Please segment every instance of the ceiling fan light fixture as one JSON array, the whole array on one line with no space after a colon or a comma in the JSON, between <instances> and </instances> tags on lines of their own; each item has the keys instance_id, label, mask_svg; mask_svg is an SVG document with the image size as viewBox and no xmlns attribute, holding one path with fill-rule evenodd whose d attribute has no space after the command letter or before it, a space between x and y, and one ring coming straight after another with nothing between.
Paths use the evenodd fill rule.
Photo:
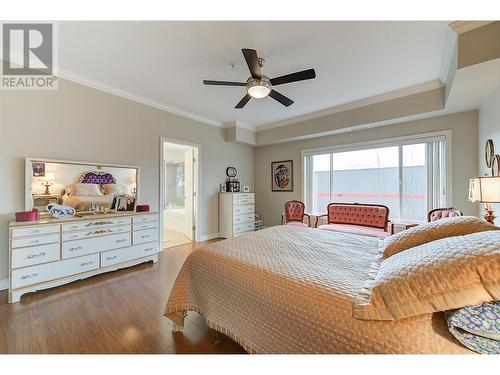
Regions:
<instances>
[{"instance_id":1,"label":"ceiling fan light fixture","mask_svg":"<svg viewBox=\"0 0 500 375\"><path fill-rule=\"evenodd\" d=\"M269 95L272 89L272 86L268 78L263 75L260 80L258 79L250 79L247 83L247 90L248 94L254 98L263 98Z\"/></svg>"}]
</instances>

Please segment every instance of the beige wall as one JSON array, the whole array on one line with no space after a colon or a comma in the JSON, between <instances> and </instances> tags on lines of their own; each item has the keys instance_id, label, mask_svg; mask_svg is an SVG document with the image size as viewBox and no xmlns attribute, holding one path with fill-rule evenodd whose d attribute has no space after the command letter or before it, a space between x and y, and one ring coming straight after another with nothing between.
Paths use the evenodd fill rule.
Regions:
<instances>
[{"instance_id":1,"label":"beige wall","mask_svg":"<svg viewBox=\"0 0 500 375\"><path fill-rule=\"evenodd\" d=\"M259 147L255 150L254 174L256 199L256 211L262 214L266 226L279 224L280 216L284 202L293 199L301 199L301 150L332 146L395 137L445 130L452 130L452 198L453 204L467 214L477 215L477 205L467 201L469 178L477 174L478 168L478 148L477 144L478 132L478 115L476 110L462 113L392 125L356 132L348 133L295 142ZM273 161L293 159L294 163L294 192L271 192L271 182L270 163ZM325 118L326 123L329 118Z\"/></svg>"},{"instance_id":2,"label":"beige wall","mask_svg":"<svg viewBox=\"0 0 500 375\"><path fill-rule=\"evenodd\" d=\"M478 139L479 157L479 175L491 175L491 169L486 167L484 156L484 147L487 139L493 139L496 154L500 154L500 86L498 86L494 92L490 95L480 108L479 113L479 135ZM495 222L496 226L500 224L500 204L494 204L494 209L496 212L497 218ZM481 205L481 216L483 213L484 205Z\"/></svg>"},{"instance_id":3,"label":"beige wall","mask_svg":"<svg viewBox=\"0 0 500 375\"><path fill-rule=\"evenodd\" d=\"M253 148L226 142L224 138L224 129L210 126L132 101L70 82L61 80L57 91L0 91L0 191L0 280L7 279L7 224L14 216L15 211L24 210L24 158L28 156L91 162L136 165L141 168L141 202L151 204L153 210L158 210L159 198L160 136L201 144L201 222L200 232L202 236L218 232L218 212L217 193L219 184L225 180L225 167L231 165L237 168L241 183L253 187Z\"/></svg>"}]
</instances>

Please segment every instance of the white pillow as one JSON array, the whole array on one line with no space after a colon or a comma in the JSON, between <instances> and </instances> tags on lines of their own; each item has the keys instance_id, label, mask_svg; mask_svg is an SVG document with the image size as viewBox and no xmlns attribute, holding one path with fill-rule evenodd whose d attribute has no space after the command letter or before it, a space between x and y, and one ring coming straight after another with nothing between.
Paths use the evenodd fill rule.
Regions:
<instances>
[{"instance_id":1,"label":"white pillow","mask_svg":"<svg viewBox=\"0 0 500 375\"><path fill-rule=\"evenodd\" d=\"M127 185L117 184L103 184L105 185L101 185L105 195L111 195L109 194L118 195L125 195L130 193L130 189Z\"/></svg>"},{"instance_id":2,"label":"white pillow","mask_svg":"<svg viewBox=\"0 0 500 375\"><path fill-rule=\"evenodd\" d=\"M71 195L80 196L99 196L103 195L98 184L83 183L79 183L77 184L72 184L68 190L71 192Z\"/></svg>"}]
</instances>

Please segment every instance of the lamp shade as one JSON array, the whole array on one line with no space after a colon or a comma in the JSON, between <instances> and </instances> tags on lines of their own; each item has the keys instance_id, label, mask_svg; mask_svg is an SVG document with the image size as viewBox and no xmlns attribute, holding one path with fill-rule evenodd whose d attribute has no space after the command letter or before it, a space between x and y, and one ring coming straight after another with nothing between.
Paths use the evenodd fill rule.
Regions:
<instances>
[{"instance_id":1,"label":"lamp shade","mask_svg":"<svg viewBox=\"0 0 500 375\"><path fill-rule=\"evenodd\" d=\"M487 176L470 179L469 190L469 201L478 201L482 203L500 203L500 176L492 177L488 176Z\"/></svg>"},{"instance_id":2,"label":"lamp shade","mask_svg":"<svg viewBox=\"0 0 500 375\"><path fill-rule=\"evenodd\" d=\"M55 180L55 176L54 173L50 172L47 172L46 171L45 176L41 177L41 181L52 182Z\"/></svg>"}]
</instances>

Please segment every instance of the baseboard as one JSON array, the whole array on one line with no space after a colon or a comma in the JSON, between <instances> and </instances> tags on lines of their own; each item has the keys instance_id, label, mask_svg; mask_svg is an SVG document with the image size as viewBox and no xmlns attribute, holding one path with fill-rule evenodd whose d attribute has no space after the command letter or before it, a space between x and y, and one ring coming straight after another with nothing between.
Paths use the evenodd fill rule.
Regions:
<instances>
[{"instance_id":1,"label":"baseboard","mask_svg":"<svg viewBox=\"0 0 500 375\"><path fill-rule=\"evenodd\" d=\"M3 279L5 280L0 280L0 290L4 290L8 289L9 281L8 279Z\"/></svg>"},{"instance_id":2,"label":"baseboard","mask_svg":"<svg viewBox=\"0 0 500 375\"><path fill-rule=\"evenodd\" d=\"M218 238L219 237L219 233L209 233L211 234L202 235L200 238L200 242L202 242Z\"/></svg>"}]
</instances>

